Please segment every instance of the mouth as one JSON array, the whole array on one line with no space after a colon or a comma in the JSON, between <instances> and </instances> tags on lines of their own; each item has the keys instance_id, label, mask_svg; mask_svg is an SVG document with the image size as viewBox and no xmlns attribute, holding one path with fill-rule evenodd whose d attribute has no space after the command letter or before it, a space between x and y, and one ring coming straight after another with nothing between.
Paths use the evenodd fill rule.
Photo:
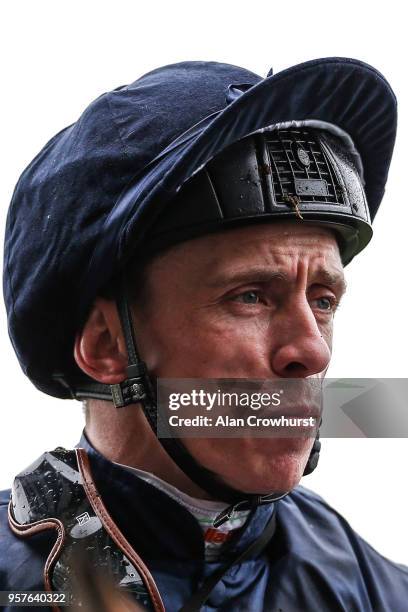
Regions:
<instances>
[{"instance_id":1,"label":"mouth","mask_svg":"<svg viewBox=\"0 0 408 612\"><path fill-rule=\"evenodd\" d=\"M268 417L276 417L283 416L289 418L307 418L312 417L315 419L320 419L322 411L322 406L316 401L310 401L306 403L301 403L295 402L287 404L285 401L284 405L273 407L267 407L260 410L256 411L257 415L263 418Z\"/></svg>"},{"instance_id":2,"label":"mouth","mask_svg":"<svg viewBox=\"0 0 408 612\"><path fill-rule=\"evenodd\" d=\"M300 406L296 406L290 407L285 406L280 412L281 415L290 418L307 418L311 417L315 419L320 419L321 411L320 407L313 405L312 406L306 405Z\"/></svg>"}]
</instances>

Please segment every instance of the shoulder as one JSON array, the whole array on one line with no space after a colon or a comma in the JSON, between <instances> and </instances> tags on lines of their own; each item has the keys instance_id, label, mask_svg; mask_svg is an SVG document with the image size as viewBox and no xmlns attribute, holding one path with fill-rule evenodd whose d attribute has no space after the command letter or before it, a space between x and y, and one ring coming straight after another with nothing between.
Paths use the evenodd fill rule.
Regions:
<instances>
[{"instance_id":1,"label":"shoulder","mask_svg":"<svg viewBox=\"0 0 408 612\"><path fill-rule=\"evenodd\" d=\"M8 506L10 498L10 490L0 491L0 590L44 590L43 573L46 560L55 540L55 534L48 532L35 535L26 539L18 537L11 531L8 520Z\"/></svg>"},{"instance_id":2,"label":"shoulder","mask_svg":"<svg viewBox=\"0 0 408 612\"><path fill-rule=\"evenodd\" d=\"M370 598L382 606L385 593L393 601L395 596L396 606L400 605L398 597L408 599L408 567L394 562L384 557L354 531L347 521L321 497L312 491L300 486L278 504L278 523L283 533L287 546L301 565L313 572L324 571L327 576L333 575L337 580L347 577L347 583L362 587L370 594ZM386 530L386 521L380 528Z\"/></svg>"}]
</instances>

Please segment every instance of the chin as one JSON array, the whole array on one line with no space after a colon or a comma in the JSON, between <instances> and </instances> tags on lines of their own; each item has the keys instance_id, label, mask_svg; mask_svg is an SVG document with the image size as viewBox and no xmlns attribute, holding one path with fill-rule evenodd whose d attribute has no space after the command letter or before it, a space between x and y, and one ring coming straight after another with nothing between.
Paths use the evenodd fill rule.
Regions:
<instances>
[{"instance_id":1,"label":"chin","mask_svg":"<svg viewBox=\"0 0 408 612\"><path fill-rule=\"evenodd\" d=\"M267 440L258 438L243 451L235 458L233 471L228 469L228 473L220 475L224 482L235 489L252 494L268 494L273 493L282 494L290 491L298 485L301 480L314 440L295 438Z\"/></svg>"}]
</instances>

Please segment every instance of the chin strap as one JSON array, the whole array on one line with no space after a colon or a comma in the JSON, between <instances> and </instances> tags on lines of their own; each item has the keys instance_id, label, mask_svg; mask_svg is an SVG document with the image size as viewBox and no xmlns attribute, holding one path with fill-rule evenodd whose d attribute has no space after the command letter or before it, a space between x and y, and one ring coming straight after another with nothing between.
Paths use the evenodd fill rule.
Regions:
<instances>
[{"instance_id":1,"label":"chin strap","mask_svg":"<svg viewBox=\"0 0 408 612\"><path fill-rule=\"evenodd\" d=\"M110 385L113 402L116 408L120 408L135 403L141 404L147 419L155 435L157 435L157 423L161 416L157 409L157 398L145 363L141 360L136 343L131 313L124 280L122 281L117 304L126 344L128 356L127 378L119 384ZM214 526L218 527L229 519L236 510L246 510L261 505L273 503L286 496L291 491L264 495L243 493L221 482L216 474L197 463L178 438L160 436L158 440L171 458L190 479L216 499L226 502L230 504L214 521ZM310 474L315 468L319 459L320 443L318 434L305 469L304 474ZM161 423L163 427L167 428L166 423Z\"/></svg>"}]
</instances>

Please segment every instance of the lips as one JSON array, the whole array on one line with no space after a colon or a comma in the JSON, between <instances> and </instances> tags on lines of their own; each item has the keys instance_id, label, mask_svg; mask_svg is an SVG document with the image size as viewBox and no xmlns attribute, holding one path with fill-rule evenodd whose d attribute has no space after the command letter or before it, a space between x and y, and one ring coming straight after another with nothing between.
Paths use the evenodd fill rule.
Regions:
<instances>
[{"instance_id":1,"label":"lips","mask_svg":"<svg viewBox=\"0 0 408 612\"><path fill-rule=\"evenodd\" d=\"M289 406L280 407L280 409L273 409L273 411L276 415L278 414L289 418L292 417L306 418L310 417L314 417L315 419L319 419L321 415L321 407L315 404L311 405L303 406L298 405L289 407Z\"/></svg>"}]
</instances>

